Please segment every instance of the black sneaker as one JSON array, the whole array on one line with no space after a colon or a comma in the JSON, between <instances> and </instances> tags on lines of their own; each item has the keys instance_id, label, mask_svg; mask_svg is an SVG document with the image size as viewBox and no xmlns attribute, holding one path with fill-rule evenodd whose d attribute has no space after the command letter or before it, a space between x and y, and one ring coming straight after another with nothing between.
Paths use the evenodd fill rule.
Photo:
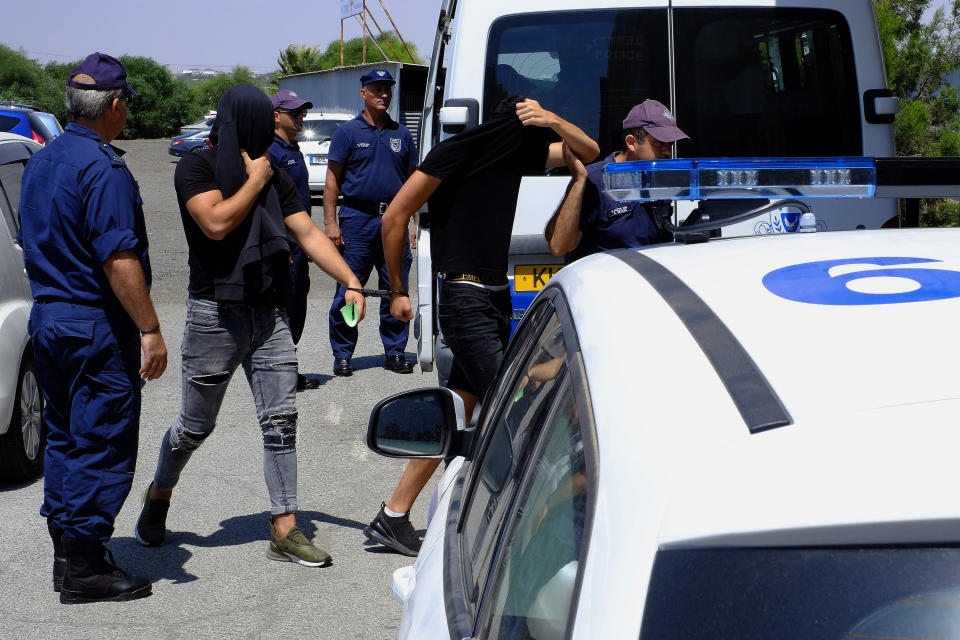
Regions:
<instances>
[{"instance_id":1,"label":"black sneaker","mask_svg":"<svg viewBox=\"0 0 960 640\"><path fill-rule=\"evenodd\" d=\"M142 508L136 524L134 533L137 541L142 545L155 547L163 545L165 540L165 521L170 504L170 500L153 499L149 497L149 490L153 485L152 481L144 493Z\"/></svg>"},{"instance_id":2,"label":"black sneaker","mask_svg":"<svg viewBox=\"0 0 960 640\"><path fill-rule=\"evenodd\" d=\"M404 555L411 556L416 556L420 550L421 542L415 530L409 520L409 514L397 517L388 516L385 512L385 503L381 503L381 508L374 520L363 531L364 535L369 539L391 548Z\"/></svg>"}]
</instances>

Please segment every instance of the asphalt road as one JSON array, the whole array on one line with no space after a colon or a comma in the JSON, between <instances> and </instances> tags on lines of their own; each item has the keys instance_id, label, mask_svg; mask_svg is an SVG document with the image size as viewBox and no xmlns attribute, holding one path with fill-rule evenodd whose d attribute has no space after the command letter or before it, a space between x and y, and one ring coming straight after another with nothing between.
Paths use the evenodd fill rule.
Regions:
<instances>
[{"instance_id":1,"label":"asphalt road","mask_svg":"<svg viewBox=\"0 0 960 640\"><path fill-rule=\"evenodd\" d=\"M367 450L363 439L370 410L377 400L396 391L436 384L436 373L400 375L382 369L383 354L376 328L376 304L362 324L351 379L331 376L332 359L327 334L327 318L334 282L313 265L307 325L299 347L300 371L323 382L319 389L298 394L299 428L299 526L335 559L331 568L312 569L266 559L269 504L261 467L261 440L253 402L242 371L232 381L214 433L192 458L175 493L167 523L167 545L156 549L141 547L132 536L142 493L153 476L161 436L177 415L180 401L180 349L185 311L188 254L172 184L176 160L167 154L167 140L118 142L141 189L149 234L154 280L152 295L171 357L165 375L145 386L138 463L133 489L116 522L116 532L109 546L121 566L154 580L152 597L131 602L62 606L50 585L52 547L40 512L42 481L0 488L0 639L152 639L315 638L320 639L395 638L402 607L391 599L391 572L413 561L367 542L361 532L398 481L404 462L379 457ZM415 527L424 530L432 482L416 505L412 517ZM406 357L414 360L416 347L411 335ZM314 219L322 222L321 207L314 207Z\"/></svg>"}]
</instances>

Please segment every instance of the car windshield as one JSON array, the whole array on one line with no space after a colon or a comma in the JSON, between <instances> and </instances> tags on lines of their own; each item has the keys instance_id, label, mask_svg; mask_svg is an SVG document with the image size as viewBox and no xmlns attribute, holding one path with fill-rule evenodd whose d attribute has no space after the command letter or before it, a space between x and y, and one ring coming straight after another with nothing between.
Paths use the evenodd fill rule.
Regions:
<instances>
[{"instance_id":1,"label":"car windshield","mask_svg":"<svg viewBox=\"0 0 960 640\"><path fill-rule=\"evenodd\" d=\"M331 138L334 132L343 122L339 120L305 120L303 124L303 129L297 134L295 138L297 142L314 141L321 141L325 139Z\"/></svg>"},{"instance_id":2,"label":"car windshield","mask_svg":"<svg viewBox=\"0 0 960 640\"><path fill-rule=\"evenodd\" d=\"M856 638L960 638L960 547L843 548L661 550L655 560L639 640L675 640L700 637L733 638L740 640L802 640Z\"/></svg>"}]
</instances>

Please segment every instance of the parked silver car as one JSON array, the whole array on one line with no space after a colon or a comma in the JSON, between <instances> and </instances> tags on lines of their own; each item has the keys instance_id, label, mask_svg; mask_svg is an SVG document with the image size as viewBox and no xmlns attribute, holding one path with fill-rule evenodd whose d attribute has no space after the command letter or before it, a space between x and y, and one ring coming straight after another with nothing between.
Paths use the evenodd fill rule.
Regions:
<instances>
[{"instance_id":1,"label":"parked silver car","mask_svg":"<svg viewBox=\"0 0 960 640\"><path fill-rule=\"evenodd\" d=\"M10 480L28 480L42 475L46 431L42 415L43 399L34 371L32 348L27 329L32 297L24 266L22 250L15 240L19 226L18 211L21 178L27 162L34 153L42 148L40 144L17 134L0 133L0 248L0 364L0 434L0 477Z\"/></svg>"}]
</instances>

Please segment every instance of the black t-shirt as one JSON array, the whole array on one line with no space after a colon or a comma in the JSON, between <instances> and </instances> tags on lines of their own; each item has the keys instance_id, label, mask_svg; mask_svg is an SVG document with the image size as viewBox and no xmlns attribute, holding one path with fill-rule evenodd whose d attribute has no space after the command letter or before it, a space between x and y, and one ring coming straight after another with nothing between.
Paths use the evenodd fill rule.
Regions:
<instances>
[{"instance_id":1,"label":"black t-shirt","mask_svg":"<svg viewBox=\"0 0 960 640\"><path fill-rule=\"evenodd\" d=\"M432 261L437 272L463 272L481 275L502 276L506 273L509 247L521 179L523 175L543 175L550 143L558 139L550 129L532 126L524 127L514 114L492 118L479 127L446 140L435 147L418 167L419 171L443 181L429 200Z\"/></svg>"},{"instance_id":2,"label":"black t-shirt","mask_svg":"<svg viewBox=\"0 0 960 640\"><path fill-rule=\"evenodd\" d=\"M217 154L213 149L196 154L188 154L179 161L174 179L183 226L189 249L188 262L190 269L188 289L191 296L207 299L215 299L214 281L217 276L232 271L251 229L251 215L247 217L240 225L221 240L213 240L205 235L187 209L185 203L191 198L199 194L220 189L215 179ZM272 256L266 270L273 277L262 279L265 284L262 290L246 292L245 301L251 303L281 303L285 298L289 280L288 254L283 253ZM275 168L271 183L275 187L284 217L304 210L295 186L286 173Z\"/></svg>"}]
</instances>

